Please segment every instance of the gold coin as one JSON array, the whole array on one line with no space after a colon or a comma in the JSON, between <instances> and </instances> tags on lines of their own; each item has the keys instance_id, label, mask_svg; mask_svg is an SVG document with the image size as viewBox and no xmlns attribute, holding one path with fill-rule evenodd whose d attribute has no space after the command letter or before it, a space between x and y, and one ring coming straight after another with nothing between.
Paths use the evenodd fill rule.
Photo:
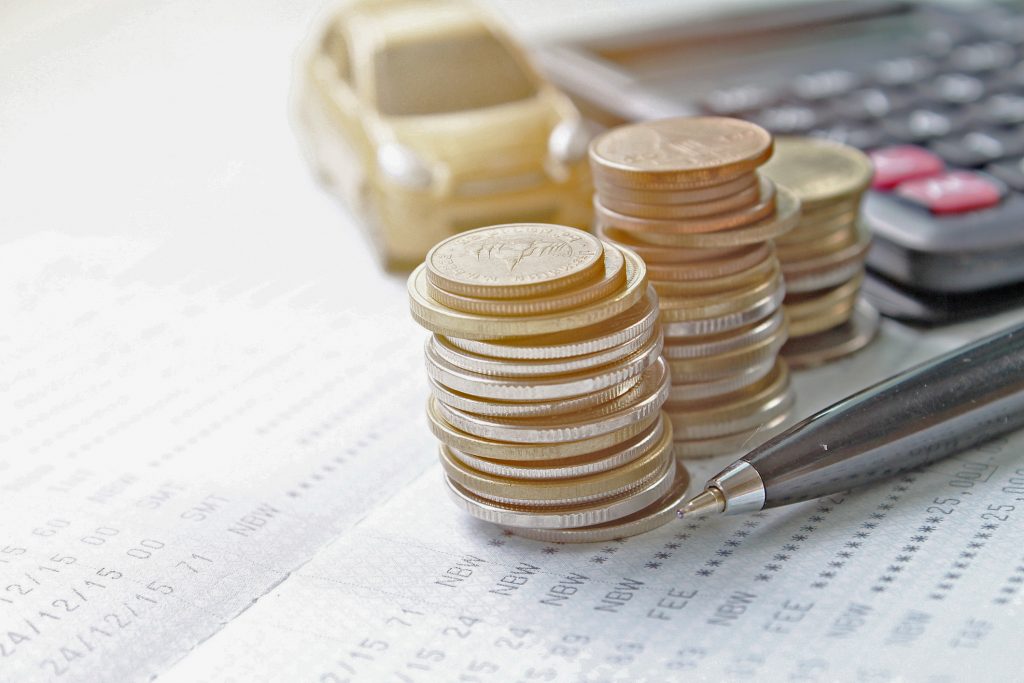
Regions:
<instances>
[{"instance_id":1,"label":"gold coin","mask_svg":"<svg viewBox=\"0 0 1024 683\"><path fill-rule=\"evenodd\" d=\"M502 461L482 458L449 448L452 455L471 468L488 474L526 480L549 480L583 476L613 469L630 462L651 449L661 438L665 430L671 428L666 416L662 415L648 430L621 444L595 453L577 457L531 462Z\"/></svg>"},{"instance_id":2,"label":"gold coin","mask_svg":"<svg viewBox=\"0 0 1024 683\"><path fill-rule=\"evenodd\" d=\"M632 514L608 523L573 529L547 529L513 528L513 533L524 538L545 542L560 543L604 542L636 535L650 531L676 519L676 512L686 500L691 477L682 462L677 462L673 482L663 497L650 505Z\"/></svg>"},{"instance_id":3,"label":"gold coin","mask_svg":"<svg viewBox=\"0 0 1024 683\"><path fill-rule=\"evenodd\" d=\"M780 137L775 140L775 153L763 167L763 173L792 191L801 201L805 207L815 207L842 197L861 193L867 188L873 175L873 168L869 158L863 153L852 147L823 139L800 137Z\"/></svg>"},{"instance_id":4,"label":"gold coin","mask_svg":"<svg viewBox=\"0 0 1024 683\"><path fill-rule=\"evenodd\" d=\"M453 448L476 456L499 460L526 461L552 460L580 456L593 453L613 447L626 441L646 430L659 418L655 415L633 423L613 432L578 441L553 444L520 444L483 439L456 429L441 417L432 398L428 403L427 414L431 430L436 438Z\"/></svg>"},{"instance_id":5,"label":"gold coin","mask_svg":"<svg viewBox=\"0 0 1024 683\"><path fill-rule=\"evenodd\" d=\"M780 241L776 242L776 251L779 261L783 263L811 260L839 251L856 243L858 239L858 233L856 223L842 230L823 235L814 240L793 244Z\"/></svg>"},{"instance_id":6,"label":"gold coin","mask_svg":"<svg viewBox=\"0 0 1024 683\"><path fill-rule=\"evenodd\" d=\"M680 190L647 190L621 186L613 183L605 183L599 178L594 178L595 191L602 197L636 204L657 205L695 204L720 200L742 193L758 186L758 175L754 172L740 174L722 183L697 188Z\"/></svg>"},{"instance_id":7,"label":"gold coin","mask_svg":"<svg viewBox=\"0 0 1024 683\"><path fill-rule=\"evenodd\" d=\"M547 224L524 223L492 226L459 233L439 243L428 252L425 263L426 279L437 288L464 296L488 298L516 298L545 295L578 285L601 276L603 262L603 247L601 242L587 232L571 227Z\"/></svg>"},{"instance_id":8,"label":"gold coin","mask_svg":"<svg viewBox=\"0 0 1024 683\"><path fill-rule=\"evenodd\" d=\"M425 266L421 265L411 274L408 285L412 315L420 325L437 334L467 339L489 339L548 334L593 325L613 317L627 310L643 297L646 291L646 268L639 256L623 250L626 261L626 286L607 299L591 303L572 310L527 317L486 316L455 311L434 301L427 292ZM611 249L618 248L612 245L606 246Z\"/></svg>"},{"instance_id":9,"label":"gold coin","mask_svg":"<svg viewBox=\"0 0 1024 683\"><path fill-rule=\"evenodd\" d=\"M776 360L776 355L766 358L758 364L748 366L737 372L715 379L696 382L674 382L671 386L668 400L674 403L681 402L715 399L724 395L736 392L750 386L765 377L774 367Z\"/></svg>"},{"instance_id":10,"label":"gold coin","mask_svg":"<svg viewBox=\"0 0 1024 683\"><path fill-rule=\"evenodd\" d=\"M671 488L675 474L676 462L673 457L649 484L638 490L633 490L611 497L579 505L539 508L532 506L498 503L476 495L446 477L445 481L451 498L455 504L476 518L496 524L517 527L556 529L585 527L608 522L624 517L644 508L658 500Z\"/></svg>"},{"instance_id":11,"label":"gold coin","mask_svg":"<svg viewBox=\"0 0 1024 683\"><path fill-rule=\"evenodd\" d=\"M800 202L786 188L779 186L776 192L776 212L774 216L743 227L704 233L677 233L667 234L651 232L643 233L645 241L661 246L692 248L727 248L753 244L766 241L783 235L795 226L799 220L800 210Z\"/></svg>"},{"instance_id":12,"label":"gold coin","mask_svg":"<svg viewBox=\"0 0 1024 683\"><path fill-rule=\"evenodd\" d=\"M855 305L853 313L847 321L837 326L814 335L809 335L792 339L782 348L781 353L791 368L800 369L815 367L836 359L852 354L869 344L875 336L879 328L879 312L864 299L859 299Z\"/></svg>"},{"instance_id":13,"label":"gold coin","mask_svg":"<svg viewBox=\"0 0 1024 683\"><path fill-rule=\"evenodd\" d=\"M708 233L731 229L756 223L773 215L776 209L776 192L774 184L766 178L760 180L760 196L755 202L737 210L689 219L679 218L642 218L617 212L604 205L600 198L595 197L593 202L597 220L603 225L624 230L647 233L675 234L682 233Z\"/></svg>"},{"instance_id":14,"label":"gold coin","mask_svg":"<svg viewBox=\"0 0 1024 683\"><path fill-rule=\"evenodd\" d=\"M757 205L761 199L761 185L755 185L740 192L718 199L695 203L667 204L639 203L622 200L598 192L599 203L610 211L632 217L656 219L688 219L739 211Z\"/></svg>"},{"instance_id":15,"label":"gold coin","mask_svg":"<svg viewBox=\"0 0 1024 683\"><path fill-rule=\"evenodd\" d=\"M687 321L667 322L662 325L663 331L667 342L676 342L678 337L689 338L696 336L714 335L741 327L763 319L776 311L782 303L786 291L784 286L780 286L761 299L752 303L749 307L742 310L716 317Z\"/></svg>"},{"instance_id":16,"label":"gold coin","mask_svg":"<svg viewBox=\"0 0 1024 683\"><path fill-rule=\"evenodd\" d=\"M668 368L663 358L658 357L652 366L645 370L638 385L616 399L570 415L531 417L496 417L475 415L440 403L436 406L442 417L455 428L482 438L519 443L555 443L585 439L612 431L657 412L668 397L669 383Z\"/></svg>"},{"instance_id":17,"label":"gold coin","mask_svg":"<svg viewBox=\"0 0 1024 683\"><path fill-rule=\"evenodd\" d=\"M593 175L602 181L642 189L685 189L719 184L742 173L749 172L765 162L772 155L772 136L760 126L742 120L722 117L679 117L616 127L598 136L590 144L590 158Z\"/></svg>"},{"instance_id":18,"label":"gold coin","mask_svg":"<svg viewBox=\"0 0 1024 683\"><path fill-rule=\"evenodd\" d=\"M769 411L763 422L753 428L722 436L702 439L675 440L675 447L678 458L685 460L728 455L738 456L742 455L757 447L782 430L790 416L793 403L791 391L788 404L784 402Z\"/></svg>"},{"instance_id":19,"label":"gold coin","mask_svg":"<svg viewBox=\"0 0 1024 683\"><path fill-rule=\"evenodd\" d=\"M741 254L748 248L742 247L733 247L717 249L667 247L655 245L645 241L643 233L634 233L605 226L597 222L595 229L601 239L629 249L637 253L647 264L649 268L656 265L676 266L710 260L725 260Z\"/></svg>"},{"instance_id":20,"label":"gold coin","mask_svg":"<svg viewBox=\"0 0 1024 683\"><path fill-rule=\"evenodd\" d=\"M827 279L829 274L854 264L859 270L865 259L871 243L871 236L867 229L861 225L858 234L858 239L856 243L836 251L816 258L781 264L782 270L788 284L803 292L813 288L807 283L813 280L823 278ZM812 287L817 290L822 287Z\"/></svg>"},{"instance_id":21,"label":"gold coin","mask_svg":"<svg viewBox=\"0 0 1024 683\"><path fill-rule=\"evenodd\" d=\"M714 295L687 297L664 297L660 298L661 320L665 323L672 323L720 317L744 310L754 303L763 299L766 295L784 287L782 276L779 266L775 263L768 275L755 283L739 289L715 293Z\"/></svg>"},{"instance_id":22,"label":"gold coin","mask_svg":"<svg viewBox=\"0 0 1024 683\"><path fill-rule=\"evenodd\" d=\"M663 350L665 358L671 360L714 356L747 346L774 335L779 329L786 327L787 323L784 310L780 308L765 318L737 329L717 334L689 338L665 344Z\"/></svg>"},{"instance_id":23,"label":"gold coin","mask_svg":"<svg viewBox=\"0 0 1024 683\"><path fill-rule=\"evenodd\" d=\"M751 268L769 258L773 258L774 249L771 243L763 242L731 249L727 255L719 258L709 255L706 260L676 264L652 264L647 267L650 279L660 281L670 281L691 282L728 276Z\"/></svg>"},{"instance_id":24,"label":"gold coin","mask_svg":"<svg viewBox=\"0 0 1024 683\"><path fill-rule=\"evenodd\" d=\"M797 338L817 334L836 327L846 322L852 316L855 300L849 300L838 303L810 318L795 318L790 321L790 338Z\"/></svg>"},{"instance_id":25,"label":"gold coin","mask_svg":"<svg viewBox=\"0 0 1024 683\"><path fill-rule=\"evenodd\" d=\"M758 365L775 358L788 337L788 327L780 326L775 332L765 338L759 339L745 346L712 356L692 358L669 359L668 363L671 369L673 380L680 383L690 383L717 380L737 373L738 369Z\"/></svg>"},{"instance_id":26,"label":"gold coin","mask_svg":"<svg viewBox=\"0 0 1024 683\"><path fill-rule=\"evenodd\" d=\"M431 393L441 403L473 414L506 417L534 417L565 414L583 410L614 399L633 389L640 382L639 377L633 377L601 390L579 396L545 401L506 401L482 399L453 390L428 377Z\"/></svg>"},{"instance_id":27,"label":"gold coin","mask_svg":"<svg viewBox=\"0 0 1024 683\"><path fill-rule=\"evenodd\" d=\"M857 231L858 220L854 219L839 221L833 224L821 225L809 227L802 224L780 237L775 239L776 246L799 246L820 240L832 235L837 232Z\"/></svg>"},{"instance_id":28,"label":"gold coin","mask_svg":"<svg viewBox=\"0 0 1024 683\"><path fill-rule=\"evenodd\" d=\"M425 349L427 375L432 379L449 388L471 396L506 401L527 401L561 399L582 395L603 389L639 375L660 357L663 344L662 335L656 335L634 353L613 364L589 369L585 371L542 377L509 377L497 375L486 375L462 369L446 361L435 353L428 340Z\"/></svg>"},{"instance_id":29,"label":"gold coin","mask_svg":"<svg viewBox=\"0 0 1024 683\"><path fill-rule=\"evenodd\" d=\"M787 411L793 400L790 386L788 368L783 360L778 359L774 369L764 378L735 394L722 396L712 401L701 401L666 404L666 410L672 420L676 441L712 438L740 432L755 428L771 419L781 412Z\"/></svg>"},{"instance_id":30,"label":"gold coin","mask_svg":"<svg viewBox=\"0 0 1024 683\"><path fill-rule=\"evenodd\" d=\"M428 293L432 299L445 306L460 311L483 315L508 316L524 316L542 314L570 309L608 297L625 285L625 259L620 249L604 249L604 263L603 274L599 279L551 294L531 298L511 299L484 299L445 292L427 281Z\"/></svg>"},{"instance_id":31,"label":"gold coin","mask_svg":"<svg viewBox=\"0 0 1024 683\"><path fill-rule=\"evenodd\" d=\"M652 285L661 297L689 297L714 295L720 293L724 295L728 292L758 282L762 282L772 276L773 272L779 268L778 260L770 255L766 258L748 269L735 273L714 278L684 281L674 281L652 280Z\"/></svg>"},{"instance_id":32,"label":"gold coin","mask_svg":"<svg viewBox=\"0 0 1024 683\"><path fill-rule=\"evenodd\" d=\"M647 483L649 477L664 469L666 462L672 458L672 434L670 425L666 419L661 437L646 451L633 460L613 469L573 478L526 480L489 474L472 468L463 463L444 444L440 446L441 462L446 474L450 479L476 495L497 502L525 505L542 504L573 504L616 495Z\"/></svg>"},{"instance_id":33,"label":"gold coin","mask_svg":"<svg viewBox=\"0 0 1024 683\"><path fill-rule=\"evenodd\" d=\"M660 329L655 325L642 330L641 334L616 346L590 354L566 358L534 360L521 360L493 357L476 354L459 348L448 338L433 335L429 343L434 353L454 366L480 374L510 377L535 377L584 371L616 362L643 348L655 334L660 334Z\"/></svg>"},{"instance_id":34,"label":"gold coin","mask_svg":"<svg viewBox=\"0 0 1024 683\"><path fill-rule=\"evenodd\" d=\"M851 279L864 272L863 258L839 265L832 269L818 273L803 274L799 277L785 276L787 287L787 294L800 294L818 291L839 285ZM785 274L785 265L782 270Z\"/></svg>"},{"instance_id":35,"label":"gold coin","mask_svg":"<svg viewBox=\"0 0 1024 683\"><path fill-rule=\"evenodd\" d=\"M784 307L788 316L793 320L801 320L814 317L837 304L845 302L850 302L857 297L863 281L863 273L860 273L848 281L834 288L813 292L788 295L784 301Z\"/></svg>"},{"instance_id":36,"label":"gold coin","mask_svg":"<svg viewBox=\"0 0 1024 683\"><path fill-rule=\"evenodd\" d=\"M811 225L836 221L848 217L856 218L859 214L862 195L856 195L851 199L816 207L811 207L802 211L801 220L801 225Z\"/></svg>"},{"instance_id":37,"label":"gold coin","mask_svg":"<svg viewBox=\"0 0 1024 683\"><path fill-rule=\"evenodd\" d=\"M597 324L568 331L529 337L506 338L500 341L471 340L453 337L446 338L448 343L462 350L498 359L531 361L579 358L611 350L644 336L648 338L656 324L658 313L658 298L654 289L649 286L643 299L625 312Z\"/></svg>"}]
</instances>

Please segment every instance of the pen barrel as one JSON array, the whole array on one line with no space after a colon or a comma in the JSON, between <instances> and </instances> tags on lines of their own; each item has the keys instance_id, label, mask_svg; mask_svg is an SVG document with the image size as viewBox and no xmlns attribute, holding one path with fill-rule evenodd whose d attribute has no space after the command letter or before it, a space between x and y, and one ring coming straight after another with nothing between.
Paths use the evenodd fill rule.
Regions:
<instances>
[{"instance_id":1,"label":"pen barrel","mask_svg":"<svg viewBox=\"0 0 1024 683\"><path fill-rule=\"evenodd\" d=\"M1024 324L911 369L853 395L799 423L744 457L760 474L765 488L765 507L783 505L843 491L927 464L1024 426Z\"/></svg>"}]
</instances>

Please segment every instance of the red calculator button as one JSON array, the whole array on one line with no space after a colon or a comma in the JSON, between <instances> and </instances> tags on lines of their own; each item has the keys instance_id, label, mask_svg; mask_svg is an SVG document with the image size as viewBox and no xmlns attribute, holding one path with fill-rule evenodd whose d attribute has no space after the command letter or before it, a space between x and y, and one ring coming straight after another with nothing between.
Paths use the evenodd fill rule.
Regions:
<instances>
[{"instance_id":1,"label":"red calculator button","mask_svg":"<svg viewBox=\"0 0 1024 683\"><path fill-rule=\"evenodd\" d=\"M999 202L1004 190L997 182L975 173L964 171L955 171L927 178L906 181L898 186L896 193L927 208L934 214L949 214L967 212L993 206Z\"/></svg>"},{"instance_id":2,"label":"red calculator button","mask_svg":"<svg viewBox=\"0 0 1024 683\"><path fill-rule=\"evenodd\" d=\"M875 150L869 153L875 168L872 188L879 190L891 189L905 181L940 174L945 168L944 162L938 156L923 148L911 145L900 145Z\"/></svg>"}]
</instances>

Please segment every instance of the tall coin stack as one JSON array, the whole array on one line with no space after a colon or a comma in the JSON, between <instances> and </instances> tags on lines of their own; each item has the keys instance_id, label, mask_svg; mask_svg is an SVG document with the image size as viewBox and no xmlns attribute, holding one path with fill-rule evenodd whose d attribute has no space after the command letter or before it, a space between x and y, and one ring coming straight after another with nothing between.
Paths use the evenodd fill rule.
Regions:
<instances>
[{"instance_id":1,"label":"tall coin stack","mask_svg":"<svg viewBox=\"0 0 1024 683\"><path fill-rule=\"evenodd\" d=\"M870 234L859 220L860 202L872 178L873 169L869 158L857 149L831 141L809 138L777 138L774 156L763 168L763 173L794 193L801 200L802 210L798 226L776 240L776 249L788 289L784 305L790 321L790 339L781 352L792 367L809 367L852 353L867 344L877 331L879 315L871 305L859 297L864 275L864 263L870 244Z\"/></svg>"},{"instance_id":2,"label":"tall coin stack","mask_svg":"<svg viewBox=\"0 0 1024 683\"><path fill-rule=\"evenodd\" d=\"M671 368L672 385L665 409L671 416L679 456L699 457L738 452L767 436L785 421L794 402L786 365L777 355L787 337L787 321L781 306L786 290L772 241L795 226L800 214L800 200L756 171L772 155L773 139L767 131L752 123L718 116L669 119L623 126L606 132L591 142L590 158L596 189L594 201L598 233L608 241L631 248L647 261L650 280L660 297L660 316L665 336L665 356Z\"/></svg>"},{"instance_id":3,"label":"tall coin stack","mask_svg":"<svg viewBox=\"0 0 1024 683\"><path fill-rule=\"evenodd\" d=\"M658 296L648 284L645 265L639 257L575 228L543 224L511 224L478 229L456 235L436 245L408 280L412 317L432 333L425 346L426 366L432 393L427 416L440 445L440 457L449 494L456 504L478 518L512 528L520 535L548 541L600 541L648 531L672 518L688 487L688 473L674 456L672 424L660 409L669 394L669 376L658 318Z\"/></svg>"}]
</instances>

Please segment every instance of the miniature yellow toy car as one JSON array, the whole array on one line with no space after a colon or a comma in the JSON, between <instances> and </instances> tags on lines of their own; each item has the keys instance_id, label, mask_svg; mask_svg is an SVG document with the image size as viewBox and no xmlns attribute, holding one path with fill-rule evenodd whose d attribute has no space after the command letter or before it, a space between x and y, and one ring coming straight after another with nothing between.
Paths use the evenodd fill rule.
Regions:
<instances>
[{"instance_id":1,"label":"miniature yellow toy car","mask_svg":"<svg viewBox=\"0 0 1024 683\"><path fill-rule=\"evenodd\" d=\"M519 47L477 7L457 0L356 0L337 11L314 40L300 76L298 98L300 122L308 153L328 184L368 226L388 268L407 268L421 262L431 245L463 229L508 222L553 222L586 228L590 221L590 181L585 156L591 133L570 99L536 73Z\"/></svg>"}]
</instances>

